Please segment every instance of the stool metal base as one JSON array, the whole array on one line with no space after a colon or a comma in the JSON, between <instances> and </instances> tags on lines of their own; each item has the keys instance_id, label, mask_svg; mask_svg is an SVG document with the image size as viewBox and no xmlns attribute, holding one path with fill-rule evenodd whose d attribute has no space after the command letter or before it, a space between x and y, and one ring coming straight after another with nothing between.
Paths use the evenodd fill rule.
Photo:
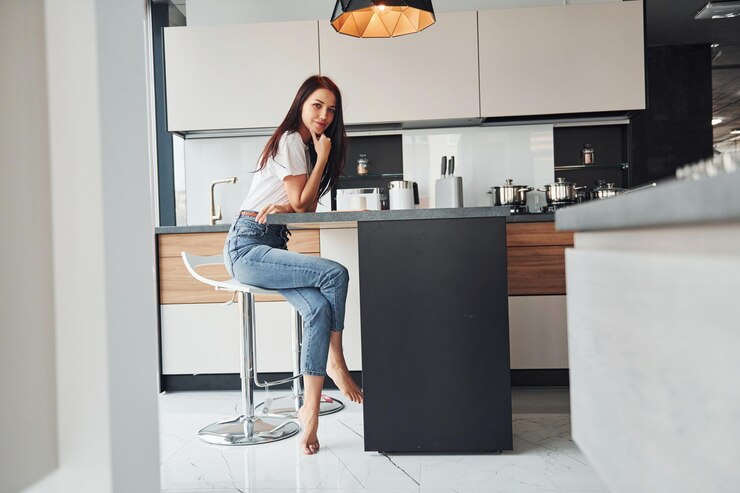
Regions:
<instances>
[{"instance_id":1,"label":"stool metal base","mask_svg":"<svg viewBox=\"0 0 740 493\"><path fill-rule=\"evenodd\" d=\"M261 403L256 406L260 413L265 414L283 416L292 419L297 419L297 412L294 406L294 395L288 395L275 398L269 407L264 407L265 403ZM319 416L323 416L332 414L341 411L345 406L342 401L330 397L322 394L320 404ZM277 402L288 400L290 402Z\"/></svg>"},{"instance_id":2,"label":"stool metal base","mask_svg":"<svg viewBox=\"0 0 740 493\"><path fill-rule=\"evenodd\" d=\"M297 434L300 428L298 424L285 418L260 417L256 416L251 419L253 430L252 436L248 437L244 430L248 424L243 415L235 418L214 423L205 427L198 432L200 439L208 443L218 445L254 445L273 442L285 439Z\"/></svg>"}]
</instances>

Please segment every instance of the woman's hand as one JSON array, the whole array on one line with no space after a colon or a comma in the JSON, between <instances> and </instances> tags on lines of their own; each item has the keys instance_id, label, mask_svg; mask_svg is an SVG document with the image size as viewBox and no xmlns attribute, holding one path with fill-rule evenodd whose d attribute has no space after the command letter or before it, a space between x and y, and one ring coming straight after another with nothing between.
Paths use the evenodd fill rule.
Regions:
<instances>
[{"instance_id":1,"label":"woman's hand","mask_svg":"<svg viewBox=\"0 0 740 493\"><path fill-rule=\"evenodd\" d=\"M330 153L331 147L331 140L324 134L318 135L311 129L309 129L314 143L314 147L317 154L317 163L322 162L325 164L328 159Z\"/></svg>"},{"instance_id":2,"label":"woman's hand","mask_svg":"<svg viewBox=\"0 0 740 493\"><path fill-rule=\"evenodd\" d=\"M290 205L291 204L269 204L262 208L255 218L255 221L260 224L266 224L268 214L279 213L293 213L294 211Z\"/></svg>"}]
</instances>

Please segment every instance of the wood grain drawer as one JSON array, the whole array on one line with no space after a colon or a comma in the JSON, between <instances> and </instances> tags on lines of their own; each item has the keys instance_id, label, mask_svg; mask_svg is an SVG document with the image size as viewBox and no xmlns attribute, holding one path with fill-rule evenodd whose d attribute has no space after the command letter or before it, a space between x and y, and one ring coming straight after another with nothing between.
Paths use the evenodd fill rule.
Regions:
<instances>
[{"instance_id":1,"label":"wood grain drawer","mask_svg":"<svg viewBox=\"0 0 740 493\"><path fill-rule=\"evenodd\" d=\"M221 233L197 233L167 234L159 235L159 257L179 257L182 251L198 255L217 255L222 253L227 234L225 231ZM297 230L291 232L288 244L288 250L303 253L320 253L320 247L319 230Z\"/></svg>"},{"instance_id":2,"label":"wood grain drawer","mask_svg":"<svg viewBox=\"0 0 740 493\"><path fill-rule=\"evenodd\" d=\"M506 225L507 235L507 247L541 246L560 245L569 246L573 245L573 232L560 232L555 230L554 222L536 222L534 223L509 223Z\"/></svg>"},{"instance_id":3,"label":"wood grain drawer","mask_svg":"<svg viewBox=\"0 0 740 493\"><path fill-rule=\"evenodd\" d=\"M227 233L191 233L158 235L159 245L159 284L160 304L219 303L232 299L232 293L217 290L193 278L187 270L180 256L182 251L205 256L222 254ZM301 230L293 232L288 243L288 250L318 256L320 249L319 230ZM223 281L229 277L223 265L202 266L198 271L207 277ZM256 295L255 300L259 302L270 301L284 301L284 297L277 295Z\"/></svg>"},{"instance_id":4,"label":"wood grain drawer","mask_svg":"<svg viewBox=\"0 0 740 493\"><path fill-rule=\"evenodd\" d=\"M508 291L510 296L525 295L561 295L566 293L565 276L565 262L564 251L567 246L543 246L541 247L517 247L507 248L508 284Z\"/></svg>"}]
</instances>

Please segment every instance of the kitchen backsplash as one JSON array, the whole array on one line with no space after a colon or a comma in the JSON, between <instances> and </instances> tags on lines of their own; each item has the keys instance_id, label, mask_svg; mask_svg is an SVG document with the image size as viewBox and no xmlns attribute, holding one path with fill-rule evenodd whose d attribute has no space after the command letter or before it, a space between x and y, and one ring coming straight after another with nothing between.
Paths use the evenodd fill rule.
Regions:
<instances>
[{"instance_id":1,"label":"kitchen backsplash","mask_svg":"<svg viewBox=\"0 0 740 493\"><path fill-rule=\"evenodd\" d=\"M541 186L554 180L553 125L517 125L496 127L450 128L398 131L402 138L403 169L404 179L416 181L419 186L421 207L428 207L434 204L435 180L439 177L441 156L454 155L456 160L455 175L463 178L464 203L466 207L490 205L490 187L504 184L504 179L511 178L518 184ZM267 136L253 137L203 138L185 140L182 153L175 152L176 212L178 225L209 224L210 186L212 181L233 176L239 177L236 184L221 184L216 186L215 196L216 206L221 205L223 218L220 223L231 222L249 189L257 160L267 140ZM329 198L325 197L318 210L329 210ZM357 156L348 156L347 166L355 165ZM369 131L356 138L371 136Z\"/></svg>"},{"instance_id":2,"label":"kitchen backsplash","mask_svg":"<svg viewBox=\"0 0 740 493\"><path fill-rule=\"evenodd\" d=\"M421 208L434 206L435 182L440 176L442 156L455 156L455 176L463 177L463 190L464 206L469 207L491 205L489 192L491 187L503 185L506 179L511 178L515 184L528 185L536 187L552 182L554 178L553 125L521 125L517 126L450 128L444 129L403 131L403 157L404 179L418 182ZM544 206L544 197L541 201Z\"/></svg>"}]
</instances>

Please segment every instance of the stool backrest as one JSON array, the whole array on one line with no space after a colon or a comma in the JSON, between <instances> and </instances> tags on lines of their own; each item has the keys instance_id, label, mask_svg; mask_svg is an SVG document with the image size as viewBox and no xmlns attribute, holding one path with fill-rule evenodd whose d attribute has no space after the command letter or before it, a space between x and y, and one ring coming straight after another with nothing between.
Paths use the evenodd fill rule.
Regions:
<instances>
[{"instance_id":1,"label":"stool backrest","mask_svg":"<svg viewBox=\"0 0 740 493\"><path fill-rule=\"evenodd\" d=\"M234 279L220 281L208 278L198 273L195 268L205 265L211 265L224 264L223 255L205 256L194 255L186 252L181 252L181 256L186 267L190 274L199 281L214 287L216 289L222 290L246 292L254 294L280 294L275 290L265 289L241 283Z\"/></svg>"}]
</instances>

